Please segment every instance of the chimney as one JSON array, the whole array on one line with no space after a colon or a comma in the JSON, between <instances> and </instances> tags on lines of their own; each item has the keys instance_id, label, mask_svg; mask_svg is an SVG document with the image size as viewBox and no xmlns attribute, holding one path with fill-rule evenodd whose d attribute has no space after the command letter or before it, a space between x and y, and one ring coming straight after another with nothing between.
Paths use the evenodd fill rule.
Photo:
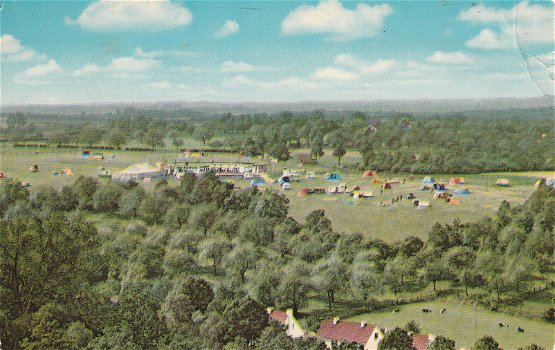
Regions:
<instances>
[{"instance_id":1,"label":"chimney","mask_svg":"<svg viewBox=\"0 0 555 350\"><path fill-rule=\"evenodd\" d=\"M335 325L339 322L339 317L334 317L333 322L334 326Z\"/></svg>"},{"instance_id":2,"label":"chimney","mask_svg":"<svg viewBox=\"0 0 555 350\"><path fill-rule=\"evenodd\" d=\"M362 321L360 323L361 328L364 328L366 326L366 322Z\"/></svg>"}]
</instances>

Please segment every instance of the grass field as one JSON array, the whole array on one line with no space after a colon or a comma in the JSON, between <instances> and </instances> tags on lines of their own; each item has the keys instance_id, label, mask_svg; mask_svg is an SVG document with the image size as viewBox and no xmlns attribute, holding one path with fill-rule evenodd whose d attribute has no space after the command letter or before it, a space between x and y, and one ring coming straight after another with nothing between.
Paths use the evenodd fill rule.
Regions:
<instances>
[{"instance_id":1,"label":"grass field","mask_svg":"<svg viewBox=\"0 0 555 350\"><path fill-rule=\"evenodd\" d=\"M363 190L374 192L374 198L355 200L345 194L330 195L324 194L301 197L295 196L299 189L306 187L327 187L339 184L323 179L325 172L337 161L328 154L322 158L320 165L301 167L293 160L272 166L275 173L284 168L307 169L319 172L316 179L306 180L302 176L298 182L293 182L290 190L284 192L291 201L290 215L301 222L313 209L324 209L338 232L358 232L387 241L392 241L413 235L425 238L434 222L448 223L459 217L463 222L474 220L485 215L493 215L502 200L508 200L515 203L523 202L532 192L537 173L462 175L468 183L457 187L468 187L473 194L460 198L461 205L449 205L445 201L433 198L433 193L419 191L422 176L418 176L416 180L408 180L404 183L393 185L393 189L380 194L380 185L371 183L371 178L361 176L362 171L341 172L348 188L357 185ZM3 144L0 148L0 168L7 176L23 182L28 182L34 187L45 185L56 187L71 184L77 175L95 176L99 167L103 166L110 171L115 172L137 162L171 162L178 156L178 152L167 149L147 152L125 151L103 151L105 160L84 159L79 149L35 148L14 148ZM404 200L392 204L391 199L401 194L405 198L412 191L420 201L431 201L431 207L424 209L417 209L412 206L410 201ZM505 177L511 180L512 187L500 188L494 185L497 177ZM344 161L353 163L359 161L355 152L350 152L344 157ZM60 171L66 168L71 168L74 176L52 175L53 172ZM381 179L401 178L408 175L390 174L378 174ZM438 182L447 182L452 175L433 175ZM249 182L242 180L231 180L241 187L249 186ZM29 169L35 163L39 168L39 173L30 173ZM277 183L262 185L261 188L279 188ZM235 159L238 155L228 155Z\"/></svg>"},{"instance_id":2,"label":"grass field","mask_svg":"<svg viewBox=\"0 0 555 350\"><path fill-rule=\"evenodd\" d=\"M501 347L506 350L514 350L520 347L534 343L549 349L554 348L555 336L555 326L546 322L521 318L484 310L476 307L446 302L437 301L418 303L398 307L401 311L395 314L390 310L363 314L351 317L351 321L364 321L388 328L405 325L409 320L414 320L420 325L422 334L430 334L443 335L456 341L457 348L463 347L469 349L477 339L485 335L491 335L499 342ZM424 307L432 310L432 314L426 314L421 311ZM497 325L501 322L507 324L510 328L502 328ZM525 333L518 332L518 327L524 328ZM444 308L448 310L440 315L439 311Z\"/></svg>"}]
</instances>

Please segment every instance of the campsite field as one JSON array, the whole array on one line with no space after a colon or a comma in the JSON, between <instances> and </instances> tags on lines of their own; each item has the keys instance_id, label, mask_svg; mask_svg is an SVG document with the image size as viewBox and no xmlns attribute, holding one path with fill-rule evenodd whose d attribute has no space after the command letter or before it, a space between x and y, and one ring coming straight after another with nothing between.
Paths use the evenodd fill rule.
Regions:
<instances>
[{"instance_id":1,"label":"campsite field","mask_svg":"<svg viewBox=\"0 0 555 350\"><path fill-rule=\"evenodd\" d=\"M392 189L380 193L380 185L372 182L370 177L363 177L361 171L340 169L343 179L339 181L325 181L324 176L327 171L333 171L334 158L326 154L319 165L299 166L294 160L273 165L273 174L279 173L283 168L316 171L316 178L308 180L301 176L298 181L292 182L289 190L283 191L290 200L290 214L296 219L302 221L307 214L316 209L323 209L337 231L342 232L357 232L388 241L392 241L412 235L425 238L434 222L448 223L459 217L463 222L474 220L485 215L493 215L502 200L507 200L514 203L521 203L533 192L537 173L499 174L445 175L438 174L432 175L438 182L448 182L451 176L460 176L465 178L467 184L450 187L470 188L472 195L460 197L460 205L451 205L440 199L433 199L433 193L429 191L419 191L423 175L411 181L407 174L378 174L382 180L397 178L402 182L394 185ZM146 152L134 151L103 151L105 160L86 159L82 157L79 149L37 148L14 148L10 146L0 146L0 169L9 177L31 184L31 188L44 185L58 188L72 183L78 175L95 176L99 167L103 166L114 173L138 162L171 162L178 156L178 152L167 149ZM361 190L373 192L374 198L354 200L346 194L312 194L302 197L296 196L299 189L307 188L336 186L344 181L349 189L355 186L360 186ZM431 207L423 209L418 209L412 206L412 202L405 198L411 192L421 201L430 201ZM507 177L511 181L512 187L501 188L494 185L498 177ZM65 168L70 168L74 176L51 175ZM250 186L247 180L229 179L240 187ZM345 157L348 162L357 161L355 152L351 152ZM266 183L259 188L279 188L278 183ZM38 165L40 171L32 174L28 169L34 164ZM392 204L392 199L403 194L404 199ZM238 159L237 155L228 154L230 159ZM402 183L404 177L406 182Z\"/></svg>"},{"instance_id":2,"label":"campsite field","mask_svg":"<svg viewBox=\"0 0 555 350\"><path fill-rule=\"evenodd\" d=\"M390 310L363 314L351 317L349 321L362 321L379 325L386 328L402 325L413 319L420 325L422 334L440 334L448 337L456 341L457 348L463 347L467 349L479 338L485 335L491 335L500 343L500 347L504 349L513 349L533 343L542 346L546 349L552 349L555 341L555 327L551 324L541 321L522 318L489 311L472 306L440 301L417 303L398 307L401 311L395 314ZM426 314L421 311L424 307L432 310L432 314ZM499 328L499 322L508 324L509 328ZM518 327L524 328L525 333L518 332ZM438 311L444 308L448 310L442 314Z\"/></svg>"}]
</instances>

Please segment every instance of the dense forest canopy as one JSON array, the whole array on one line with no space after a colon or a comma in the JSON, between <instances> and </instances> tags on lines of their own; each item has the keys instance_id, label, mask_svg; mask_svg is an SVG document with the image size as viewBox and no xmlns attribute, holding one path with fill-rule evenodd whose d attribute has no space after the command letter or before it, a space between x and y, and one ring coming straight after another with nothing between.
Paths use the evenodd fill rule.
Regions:
<instances>
[{"instance_id":1,"label":"dense forest canopy","mask_svg":"<svg viewBox=\"0 0 555 350\"><path fill-rule=\"evenodd\" d=\"M297 114L285 112L274 115L256 114L233 115L229 113L211 118L201 118L192 116L181 118L156 117L127 112L120 118L65 118L53 117L37 118L18 113L8 115L5 121L4 140L19 142L38 140L60 147L75 145L84 147L101 146L119 148L130 146L157 149L166 147L182 149L185 137L198 140L205 148L241 152L246 155L264 155L282 160L288 160L293 150L300 149L310 153L315 162L324 150L331 150L340 165L342 157L350 150L361 155L360 168L371 168L380 171L422 173L471 173L501 171L555 170L555 150L552 146L554 131L552 110L545 109L542 117L529 118L498 116L470 117L459 114L427 117L407 115L380 116L358 112L346 116L328 115L323 112Z\"/></svg>"},{"instance_id":2,"label":"dense forest canopy","mask_svg":"<svg viewBox=\"0 0 555 350\"><path fill-rule=\"evenodd\" d=\"M268 344L285 349L322 349L322 343L315 339L295 341L283 335L277 326L269 323L265 307L291 308L296 312L307 304L309 296L321 298L331 311L339 299L346 298L377 308L392 305L381 298L384 288L396 294L402 291L418 291L439 281L450 283L448 289L462 291L461 300L471 300L494 309L508 302L521 302L537 280L547 282L545 274L553 268L555 209L555 189L541 185L522 206L503 201L494 218L485 218L469 223L435 224L426 241L413 237L390 244L361 233L346 234L334 231L323 210L315 210L300 223L289 216L287 197L271 189L263 192L254 188L235 190L211 174L200 177L185 175L176 188L162 181L150 193L136 184L100 183L95 179L80 176L72 185L57 190L49 187L37 187L30 192L15 182L3 182L0 189L0 324L2 345L11 349L216 349L269 349ZM118 219L105 226L93 225L86 217L94 214ZM398 330L387 338L404 339L405 330ZM553 320L553 309L545 311L545 319Z\"/></svg>"}]
</instances>

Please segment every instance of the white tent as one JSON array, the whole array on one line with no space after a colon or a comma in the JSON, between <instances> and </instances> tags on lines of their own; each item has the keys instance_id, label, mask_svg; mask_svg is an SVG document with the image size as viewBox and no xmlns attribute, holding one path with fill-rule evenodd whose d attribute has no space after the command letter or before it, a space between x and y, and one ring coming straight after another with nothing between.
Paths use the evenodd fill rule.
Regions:
<instances>
[{"instance_id":1,"label":"white tent","mask_svg":"<svg viewBox=\"0 0 555 350\"><path fill-rule=\"evenodd\" d=\"M151 165L147 163L138 163L130 166L123 170L116 173L112 176L112 180L117 181L123 182L136 181L141 181L146 178L153 178L167 175L166 174L166 171L159 168Z\"/></svg>"}]
</instances>

